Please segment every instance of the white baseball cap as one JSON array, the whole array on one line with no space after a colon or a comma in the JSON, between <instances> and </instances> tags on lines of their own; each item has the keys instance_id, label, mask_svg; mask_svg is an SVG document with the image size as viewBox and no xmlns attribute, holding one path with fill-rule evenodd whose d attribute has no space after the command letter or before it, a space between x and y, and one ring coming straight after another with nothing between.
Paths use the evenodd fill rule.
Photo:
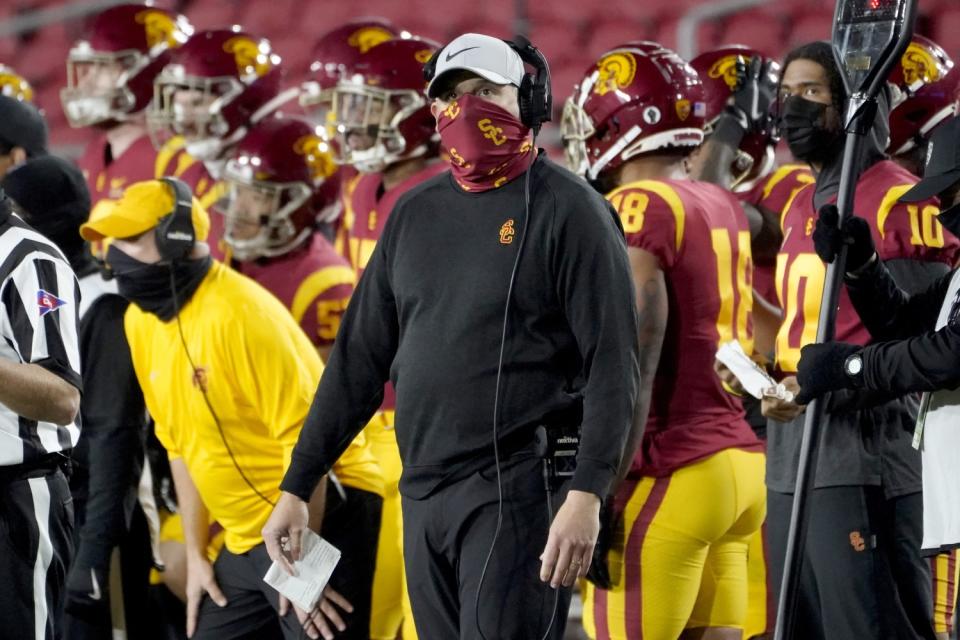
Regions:
<instances>
[{"instance_id":1,"label":"white baseball cap","mask_svg":"<svg viewBox=\"0 0 960 640\"><path fill-rule=\"evenodd\" d=\"M523 62L518 53L501 39L481 34L467 33L456 38L444 47L438 54L434 75L429 84L427 92L429 97L435 98L439 88L438 81L448 72L460 70L469 71L499 85L513 84L519 87L525 72Z\"/></svg>"}]
</instances>

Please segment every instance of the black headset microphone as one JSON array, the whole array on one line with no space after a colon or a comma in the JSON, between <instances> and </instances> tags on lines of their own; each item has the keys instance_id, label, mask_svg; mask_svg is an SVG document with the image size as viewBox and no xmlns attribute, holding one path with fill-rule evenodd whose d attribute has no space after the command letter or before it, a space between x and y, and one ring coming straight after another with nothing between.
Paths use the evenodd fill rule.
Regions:
<instances>
[{"instance_id":1,"label":"black headset microphone","mask_svg":"<svg viewBox=\"0 0 960 640\"><path fill-rule=\"evenodd\" d=\"M497 478L498 498L497 521L495 532L482 569L475 600L475 624L482 639L486 640L479 617L479 604L486 573L502 528L503 493L498 440L500 390L511 301L521 256L525 244L531 211L530 200L530 180L532 168L536 160L535 156L525 171L524 186L524 200L525 214L516 256L509 279L504 310L496 378L493 423L493 445ZM518 102L521 122L533 131L532 152L536 154L536 140L543 123L552 120L552 95L549 65L545 57L529 40L522 36L516 36L513 41L504 41L520 58L522 62L532 67L536 73L524 73L518 91ZM438 59L446 46L436 51L424 66L424 77L429 82L434 78ZM542 639L546 640L549 636L556 619L559 601L559 587L555 592L550 620ZM553 521L552 490L547 483L547 498L548 528Z\"/></svg>"},{"instance_id":2,"label":"black headset microphone","mask_svg":"<svg viewBox=\"0 0 960 640\"><path fill-rule=\"evenodd\" d=\"M222 441L236 469L244 481L257 496L272 507L276 504L265 496L253 483L240 466L224 432L222 424L211 402L201 378L201 372L194 362L185 339L180 314L180 308L176 284L175 269L178 264L188 259L196 244L196 233L192 218L193 197L190 188L182 181L176 178L166 177L160 179L171 189L174 200L174 207L172 212L161 219L155 228L155 242L162 261L170 266L170 285L179 336L197 385L201 392L205 403L216 425Z\"/></svg>"}]
</instances>

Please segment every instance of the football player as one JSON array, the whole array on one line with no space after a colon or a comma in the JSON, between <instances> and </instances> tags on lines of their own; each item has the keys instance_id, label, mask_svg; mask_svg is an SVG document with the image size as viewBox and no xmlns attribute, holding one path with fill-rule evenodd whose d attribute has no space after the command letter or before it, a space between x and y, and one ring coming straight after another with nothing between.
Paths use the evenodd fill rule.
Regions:
<instances>
[{"instance_id":1,"label":"football player","mask_svg":"<svg viewBox=\"0 0 960 640\"><path fill-rule=\"evenodd\" d=\"M254 125L237 147L224 172L224 180L229 188L228 204L222 212L225 217L225 241L231 251L235 268L255 280L277 296L289 309L325 359L339 327L339 319L353 291L355 276L349 264L317 230L317 219L337 204L336 166L327 145L314 125L295 117L275 116Z\"/></svg>"},{"instance_id":2,"label":"football player","mask_svg":"<svg viewBox=\"0 0 960 640\"><path fill-rule=\"evenodd\" d=\"M147 113L148 126L155 146L159 151L156 163L156 177L173 176L187 182L205 208L211 208L226 195L226 185L222 180L224 167L232 151L252 125L275 113L284 103L296 98L297 89L280 90L284 71L268 40L257 38L237 28L199 32L177 51L171 62L164 67L156 81L154 96ZM215 216L211 222L211 253L218 258L225 257L227 248L223 241L223 217Z\"/></svg>"},{"instance_id":3,"label":"football player","mask_svg":"<svg viewBox=\"0 0 960 640\"><path fill-rule=\"evenodd\" d=\"M823 432L802 571L797 636L841 639L865 637L933 637L930 566L920 557L922 498L919 454L910 446L917 405L915 397L896 399L853 391L834 392L827 409L831 420ZM776 283L785 319L777 337L775 363L787 386L797 390L795 375L801 348L815 340L826 269L814 250L813 234L818 210L837 199L845 137L842 121L847 94L829 43L819 42L799 47L786 56L781 84L781 130L795 158L811 166L817 182L802 189L790 202L782 217L784 240L777 262ZM888 135L886 94L880 95L880 111L855 163L859 176L854 200L857 213L868 221L879 252L903 288L920 290L955 263L960 245L936 220L937 206L931 201L908 206L896 202L918 179L884 156ZM774 584L780 584L805 408L788 399L763 400L764 412L768 417L767 476L770 516L768 528ZM863 345L869 338L845 291L841 292L835 338Z\"/></svg>"},{"instance_id":4,"label":"football player","mask_svg":"<svg viewBox=\"0 0 960 640\"><path fill-rule=\"evenodd\" d=\"M568 160L603 192L622 218L638 299L642 385L637 425L645 428L628 473L612 499L613 523L606 576L591 575L599 582L608 576L610 589L586 585L583 623L591 638L638 638L668 640L686 637L741 638L746 613L748 544L763 522L765 511L763 446L747 424L741 402L723 388L712 367L718 345L735 339L751 350L752 269L749 225L736 198L720 186L686 179L685 160L702 143L705 111L703 89L695 71L673 52L653 43L632 43L606 52L589 71L565 106L562 127Z\"/></svg>"},{"instance_id":5,"label":"football player","mask_svg":"<svg viewBox=\"0 0 960 640\"><path fill-rule=\"evenodd\" d=\"M4 95L19 100L32 103L34 94L33 89L29 82L21 75L9 66L0 63L0 95Z\"/></svg>"},{"instance_id":6,"label":"football player","mask_svg":"<svg viewBox=\"0 0 960 640\"><path fill-rule=\"evenodd\" d=\"M78 163L87 180L93 206L91 217L95 219L109 202L118 199L128 184L153 178L156 155L146 131L145 111L153 96L154 80L171 58L171 53L186 42L193 29L184 17L167 10L141 4L124 4L105 9L93 19L87 34L70 49L67 61L67 85L61 92L61 104L71 127L94 127L101 134L87 146Z\"/></svg>"},{"instance_id":7,"label":"football player","mask_svg":"<svg viewBox=\"0 0 960 640\"><path fill-rule=\"evenodd\" d=\"M339 162L353 167L359 173L344 184L341 193L343 208L340 249L345 253L359 278L371 256L393 206L404 193L447 169L447 164L439 160L435 124L424 89L423 66L437 48L435 43L418 39L393 39L374 46L346 68L332 93L334 140ZM402 556L402 528L398 485L402 469L393 427L395 398L392 387L388 384L382 406L365 431L383 468L387 488L374 591L374 625L370 637L386 640L395 638L402 621L404 639L415 638L416 634L405 589Z\"/></svg>"},{"instance_id":8,"label":"football player","mask_svg":"<svg viewBox=\"0 0 960 640\"><path fill-rule=\"evenodd\" d=\"M776 256L781 244L780 215L787 202L805 185L815 181L808 167L801 164L776 165L775 148L778 141L769 108L774 100L781 68L777 62L764 59L760 52L741 45L732 45L700 54L690 62L703 83L706 106L705 142L691 157L690 168L693 177L729 187L742 203L751 225L754 268L754 357L764 365L772 361L775 337L782 320L774 285ZM777 603L769 596L772 592L766 560L767 551L765 526L751 541L748 557L748 611L744 637L749 638L772 632ZM747 395L743 400L748 422L761 440L766 437L766 418L761 414L759 401Z\"/></svg>"}]
</instances>

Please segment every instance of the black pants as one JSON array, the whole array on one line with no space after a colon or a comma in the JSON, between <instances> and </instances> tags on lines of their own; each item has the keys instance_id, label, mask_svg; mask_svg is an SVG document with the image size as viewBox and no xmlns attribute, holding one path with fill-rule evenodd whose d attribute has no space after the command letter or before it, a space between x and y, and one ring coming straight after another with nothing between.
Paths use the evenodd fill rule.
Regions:
<instances>
[{"instance_id":1,"label":"black pants","mask_svg":"<svg viewBox=\"0 0 960 640\"><path fill-rule=\"evenodd\" d=\"M158 622L162 614L150 592L150 574L153 563L150 534L146 517L138 504L133 511L129 528L125 533L118 546L122 591L109 591L109 599L120 598L123 605L125 630L128 638L148 640L165 640L163 625ZM112 640L114 627L118 621L98 624L64 613L65 639L70 640ZM79 514L83 507L77 503L78 527L82 527Z\"/></svg>"},{"instance_id":2,"label":"black pants","mask_svg":"<svg viewBox=\"0 0 960 640\"><path fill-rule=\"evenodd\" d=\"M214 564L215 578L229 603L221 609L207 596L202 601L194 640L266 640L283 638L289 640L306 637L292 609L282 620L278 618L279 595L262 580L272 562L263 543L245 553L236 555L224 548ZM322 536L342 552L342 558L331 579L330 586L350 601L354 608L353 614L344 614L347 630L337 635L338 640L368 640L373 577L379 533L382 497L345 486L346 501L332 483L328 483L327 500Z\"/></svg>"},{"instance_id":3,"label":"black pants","mask_svg":"<svg viewBox=\"0 0 960 640\"><path fill-rule=\"evenodd\" d=\"M846 640L857 638L884 640L933 639L930 562L920 556L922 517L922 499L919 493L886 500L880 487L849 486L817 489L811 496L805 554L801 569L800 588L794 638L808 640ZM780 591L793 495L768 491L768 526L771 575L775 591Z\"/></svg>"},{"instance_id":4,"label":"black pants","mask_svg":"<svg viewBox=\"0 0 960 640\"><path fill-rule=\"evenodd\" d=\"M442 488L420 501L403 497L404 556L409 594L419 640L487 639L492 640L539 640L553 621L549 638L562 639L570 600L570 589L553 590L539 579L540 564L539 557L545 546L550 525L541 469L542 462L530 453L519 453L502 462L503 507L502 528L483 580L478 612L476 605L483 567L497 526L498 495L496 471L490 468ZM565 492L560 491L554 499L554 508L558 507Z\"/></svg>"},{"instance_id":5,"label":"black pants","mask_svg":"<svg viewBox=\"0 0 960 640\"><path fill-rule=\"evenodd\" d=\"M35 640L38 636L50 640L63 637L60 617L67 569L72 558L73 507L71 494L66 479L60 470L43 472L39 477L11 481L0 486L0 586L0 635L6 640Z\"/></svg>"}]
</instances>

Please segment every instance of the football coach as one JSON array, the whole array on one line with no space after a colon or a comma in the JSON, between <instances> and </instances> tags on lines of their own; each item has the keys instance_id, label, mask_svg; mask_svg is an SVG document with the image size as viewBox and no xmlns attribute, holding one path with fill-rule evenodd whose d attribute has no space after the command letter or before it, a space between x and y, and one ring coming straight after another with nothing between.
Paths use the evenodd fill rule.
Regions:
<instances>
[{"instance_id":1,"label":"football coach","mask_svg":"<svg viewBox=\"0 0 960 640\"><path fill-rule=\"evenodd\" d=\"M283 483L281 497L263 532L273 558L284 563L299 556L300 534L307 524L307 501L317 481L379 406L388 378L397 392L396 431L403 464L401 483L405 563L416 628L421 640L464 638L561 638L573 581L586 575L598 533L601 498L609 494L630 436L639 375L635 297L622 230L615 214L598 193L535 149L535 133L549 116L549 69L541 54L527 42L512 43L479 34L463 34L438 52L425 68L437 129L452 169L410 191L398 202L351 301ZM551 475L551 442L570 442L569 433L580 434L573 477Z\"/></svg>"}]
</instances>

